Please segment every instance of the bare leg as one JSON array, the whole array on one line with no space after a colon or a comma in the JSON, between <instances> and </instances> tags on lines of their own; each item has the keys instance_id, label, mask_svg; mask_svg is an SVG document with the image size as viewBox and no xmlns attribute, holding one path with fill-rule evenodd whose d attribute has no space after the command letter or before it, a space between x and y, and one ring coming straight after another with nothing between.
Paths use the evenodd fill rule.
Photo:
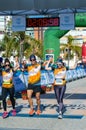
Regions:
<instances>
[{"instance_id":1,"label":"bare leg","mask_svg":"<svg viewBox=\"0 0 86 130\"><path fill-rule=\"evenodd\" d=\"M41 105L40 96L40 92L38 92L37 91L36 96L37 108L38 109L40 110L40 103Z\"/></svg>"},{"instance_id":2,"label":"bare leg","mask_svg":"<svg viewBox=\"0 0 86 130\"><path fill-rule=\"evenodd\" d=\"M33 109L33 102L32 98L33 90L27 90L27 94L29 105L30 105L30 109Z\"/></svg>"}]
</instances>

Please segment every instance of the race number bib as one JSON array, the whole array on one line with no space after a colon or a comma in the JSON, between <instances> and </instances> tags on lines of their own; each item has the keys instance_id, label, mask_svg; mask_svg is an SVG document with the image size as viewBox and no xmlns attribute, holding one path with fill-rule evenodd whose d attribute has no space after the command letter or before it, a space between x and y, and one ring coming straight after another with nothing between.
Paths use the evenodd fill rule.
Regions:
<instances>
[{"instance_id":1,"label":"race number bib","mask_svg":"<svg viewBox=\"0 0 86 130\"><path fill-rule=\"evenodd\" d=\"M62 79L56 79L55 81L55 85L64 85L64 83Z\"/></svg>"}]
</instances>

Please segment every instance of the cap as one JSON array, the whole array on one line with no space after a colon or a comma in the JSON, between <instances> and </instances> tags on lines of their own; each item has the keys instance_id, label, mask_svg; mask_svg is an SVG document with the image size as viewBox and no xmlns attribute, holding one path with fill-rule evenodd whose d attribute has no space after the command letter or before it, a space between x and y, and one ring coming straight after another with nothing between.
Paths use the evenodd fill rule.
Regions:
<instances>
[{"instance_id":1,"label":"cap","mask_svg":"<svg viewBox=\"0 0 86 130\"><path fill-rule=\"evenodd\" d=\"M36 56L33 54L31 55L30 56L30 62L32 59L36 60Z\"/></svg>"},{"instance_id":2,"label":"cap","mask_svg":"<svg viewBox=\"0 0 86 130\"><path fill-rule=\"evenodd\" d=\"M4 62L6 63L7 62L11 63L10 62L8 58L7 57Z\"/></svg>"},{"instance_id":3,"label":"cap","mask_svg":"<svg viewBox=\"0 0 86 130\"><path fill-rule=\"evenodd\" d=\"M63 62L62 58L58 58L57 61L58 62L63 63Z\"/></svg>"}]
</instances>

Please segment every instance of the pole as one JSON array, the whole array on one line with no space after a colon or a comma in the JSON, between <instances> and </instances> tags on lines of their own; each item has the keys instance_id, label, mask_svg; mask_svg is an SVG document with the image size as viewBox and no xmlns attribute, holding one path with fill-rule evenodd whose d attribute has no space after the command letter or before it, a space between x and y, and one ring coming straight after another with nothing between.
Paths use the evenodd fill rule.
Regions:
<instances>
[{"instance_id":1,"label":"pole","mask_svg":"<svg viewBox=\"0 0 86 130\"><path fill-rule=\"evenodd\" d=\"M20 52L19 53L20 57L19 55L20 59L20 64L22 62L23 54L23 41L20 41Z\"/></svg>"},{"instance_id":2,"label":"pole","mask_svg":"<svg viewBox=\"0 0 86 130\"><path fill-rule=\"evenodd\" d=\"M68 69L70 65L70 51L71 51L69 47L68 50Z\"/></svg>"}]
</instances>

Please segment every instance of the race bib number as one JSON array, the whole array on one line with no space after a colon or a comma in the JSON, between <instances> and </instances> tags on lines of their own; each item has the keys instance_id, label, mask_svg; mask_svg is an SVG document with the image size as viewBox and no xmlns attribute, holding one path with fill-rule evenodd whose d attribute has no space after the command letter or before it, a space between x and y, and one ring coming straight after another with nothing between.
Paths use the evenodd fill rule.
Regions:
<instances>
[{"instance_id":1,"label":"race bib number","mask_svg":"<svg viewBox=\"0 0 86 130\"><path fill-rule=\"evenodd\" d=\"M55 81L55 85L63 85L64 84L62 79L56 79Z\"/></svg>"}]
</instances>

